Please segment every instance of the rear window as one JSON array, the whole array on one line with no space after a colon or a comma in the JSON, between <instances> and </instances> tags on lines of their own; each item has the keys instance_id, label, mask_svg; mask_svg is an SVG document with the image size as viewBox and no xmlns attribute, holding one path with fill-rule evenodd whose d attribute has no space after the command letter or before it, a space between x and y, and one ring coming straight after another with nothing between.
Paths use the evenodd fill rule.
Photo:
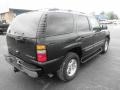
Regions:
<instances>
[{"instance_id":1,"label":"rear window","mask_svg":"<svg viewBox=\"0 0 120 90\"><path fill-rule=\"evenodd\" d=\"M15 35L18 36L16 35L20 36L23 35L25 37L36 37L36 34L39 22L40 18L42 14L42 12L29 12L31 13L27 13L19 15L15 18L8 29L8 33L13 34L11 35Z\"/></svg>"},{"instance_id":2,"label":"rear window","mask_svg":"<svg viewBox=\"0 0 120 90\"><path fill-rule=\"evenodd\" d=\"M73 18L72 14L57 12L51 12L53 13L49 13L47 19L47 28L46 32L47 36L51 36L64 34L71 33L73 30Z\"/></svg>"}]
</instances>

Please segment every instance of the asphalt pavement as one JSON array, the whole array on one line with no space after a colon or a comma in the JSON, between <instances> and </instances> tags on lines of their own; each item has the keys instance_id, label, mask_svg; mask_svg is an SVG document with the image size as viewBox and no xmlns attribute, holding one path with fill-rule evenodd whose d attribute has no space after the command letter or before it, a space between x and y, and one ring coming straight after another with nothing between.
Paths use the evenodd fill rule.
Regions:
<instances>
[{"instance_id":1,"label":"asphalt pavement","mask_svg":"<svg viewBox=\"0 0 120 90\"><path fill-rule=\"evenodd\" d=\"M69 82L65 83L56 78L55 76L51 78L47 76L43 76L39 78L35 79L30 77L23 73L22 72L14 73L12 67L5 61L4 54L8 53L7 52L7 48L5 35L0 35L0 90L120 90L120 25L110 25L108 29L110 30L111 34L111 40L108 52L107 53L103 55L99 55L86 63L81 65L81 67L75 79Z\"/></svg>"}]
</instances>

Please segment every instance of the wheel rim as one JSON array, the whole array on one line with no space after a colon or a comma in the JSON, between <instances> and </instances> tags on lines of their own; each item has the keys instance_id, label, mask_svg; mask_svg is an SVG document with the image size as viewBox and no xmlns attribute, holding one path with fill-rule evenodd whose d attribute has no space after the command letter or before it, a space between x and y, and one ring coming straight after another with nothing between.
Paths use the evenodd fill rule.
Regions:
<instances>
[{"instance_id":1,"label":"wheel rim","mask_svg":"<svg viewBox=\"0 0 120 90\"><path fill-rule=\"evenodd\" d=\"M72 76L76 73L77 67L77 63L76 59L71 59L68 64L67 70L67 74L68 76Z\"/></svg>"},{"instance_id":2,"label":"wheel rim","mask_svg":"<svg viewBox=\"0 0 120 90\"><path fill-rule=\"evenodd\" d=\"M108 41L105 42L105 46L104 50L107 51L108 47Z\"/></svg>"}]
</instances>

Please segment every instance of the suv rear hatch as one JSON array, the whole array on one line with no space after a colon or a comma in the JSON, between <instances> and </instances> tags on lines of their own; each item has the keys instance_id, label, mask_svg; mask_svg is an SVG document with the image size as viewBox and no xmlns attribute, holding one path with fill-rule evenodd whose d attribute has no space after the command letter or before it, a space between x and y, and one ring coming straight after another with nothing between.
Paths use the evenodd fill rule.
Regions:
<instances>
[{"instance_id":1,"label":"suv rear hatch","mask_svg":"<svg viewBox=\"0 0 120 90\"><path fill-rule=\"evenodd\" d=\"M28 61L32 60L36 60L36 43L37 37L36 37L38 26L42 13L43 12L31 12L23 14L22 14L16 17L11 24L8 29L7 34L7 41L8 49L9 53L23 60L28 62Z\"/></svg>"}]
</instances>

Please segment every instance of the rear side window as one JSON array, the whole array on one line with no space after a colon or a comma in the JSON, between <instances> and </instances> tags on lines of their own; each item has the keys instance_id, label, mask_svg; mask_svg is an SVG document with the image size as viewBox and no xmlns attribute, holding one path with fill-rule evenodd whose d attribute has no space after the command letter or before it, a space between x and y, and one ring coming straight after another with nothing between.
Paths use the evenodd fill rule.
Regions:
<instances>
[{"instance_id":1,"label":"rear side window","mask_svg":"<svg viewBox=\"0 0 120 90\"><path fill-rule=\"evenodd\" d=\"M77 26L77 30L80 31L89 31L90 30L89 25L89 24L88 20L86 16L79 15L78 14L76 18Z\"/></svg>"},{"instance_id":2,"label":"rear side window","mask_svg":"<svg viewBox=\"0 0 120 90\"><path fill-rule=\"evenodd\" d=\"M73 18L72 14L65 13L55 12L51 12L53 13L49 13L47 19L47 27L46 32L47 36L51 36L64 34L71 33L73 30Z\"/></svg>"}]
</instances>

